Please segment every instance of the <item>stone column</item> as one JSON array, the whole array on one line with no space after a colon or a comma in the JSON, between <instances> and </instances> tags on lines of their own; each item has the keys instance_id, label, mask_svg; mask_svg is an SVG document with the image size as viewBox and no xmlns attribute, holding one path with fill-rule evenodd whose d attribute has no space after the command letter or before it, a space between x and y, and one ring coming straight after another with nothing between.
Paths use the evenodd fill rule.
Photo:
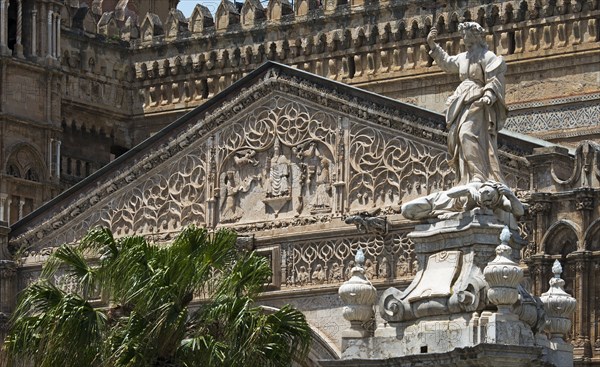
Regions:
<instances>
[{"instance_id":1,"label":"stone column","mask_svg":"<svg viewBox=\"0 0 600 367\"><path fill-rule=\"evenodd\" d=\"M7 226L0 224L0 341L3 341L6 335L8 328L8 323L11 313L13 312L16 301L16 262L7 259L11 258L7 247L8 243L8 234L10 230Z\"/></svg>"},{"instance_id":2,"label":"stone column","mask_svg":"<svg viewBox=\"0 0 600 367\"><path fill-rule=\"evenodd\" d=\"M54 140L52 137L49 142L48 149L48 168L49 178L52 178L53 176L53 164L52 166L53 158L53 148Z\"/></svg>"},{"instance_id":3,"label":"stone column","mask_svg":"<svg viewBox=\"0 0 600 367\"><path fill-rule=\"evenodd\" d=\"M7 220L5 218L5 207L7 196L7 194L0 194L0 222L7 222Z\"/></svg>"},{"instance_id":4,"label":"stone column","mask_svg":"<svg viewBox=\"0 0 600 367\"><path fill-rule=\"evenodd\" d=\"M0 52L3 54L9 54L10 50L8 48L7 34L8 32L8 12L9 0L0 0Z\"/></svg>"},{"instance_id":5,"label":"stone column","mask_svg":"<svg viewBox=\"0 0 600 367\"><path fill-rule=\"evenodd\" d=\"M61 18L60 13L56 13L56 23L55 44L55 49L56 57L60 59L61 53L60 45L61 25Z\"/></svg>"},{"instance_id":6,"label":"stone column","mask_svg":"<svg viewBox=\"0 0 600 367\"><path fill-rule=\"evenodd\" d=\"M56 140L57 145L56 152L56 176L59 180L60 178L60 171L61 151L61 142L60 140Z\"/></svg>"},{"instance_id":7,"label":"stone column","mask_svg":"<svg viewBox=\"0 0 600 367\"><path fill-rule=\"evenodd\" d=\"M25 204L25 202L24 198L20 198L19 203L19 209L18 214L19 220L23 218L23 208Z\"/></svg>"},{"instance_id":8,"label":"stone column","mask_svg":"<svg viewBox=\"0 0 600 367\"><path fill-rule=\"evenodd\" d=\"M585 357L592 357L591 344L589 337L589 333L590 323L588 302L590 301L589 294L589 288L586 284L590 284L587 280L589 268L589 261L586 257L575 259L575 284L576 290L574 291L580 301L577 304L577 311L575 318L578 324L576 328L579 332L572 344L579 348L583 348L582 352ZM584 253L579 256L584 256L588 254Z\"/></svg>"},{"instance_id":9,"label":"stone column","mask_svg":"<svg viewBox=\"0 0 600 367\"><path fill-rule=\"evenodd\" d=\"M54 53L53 48L53 12L52 10L48 10L47 29L48 38L47 41L48 45L47 46L47 56L48 58L52 58Z\"/></svg>"},{"instance_id":10,"label":"stone column","mask_svg":"<svg viewBox=\"0 0 600 367\"><path fill-rule=\"evenodd\" d=\"M17 0L17 23L16 38L16 42L15 46L14 53L17 57L22 58L25 56L23 54L22 35L23 10L22 12L23 5L23 0Z\"/></svg>"},{"instance_id":11,"label":"stone column","mask_svg":"<svg viewBox=\"0 0 600 367\"><path fill-rule=\"evenodd\" d=\"M8 198L7 203L6 224L7 223L10 227L11 221L11 211L12 199L10 198Z\"/></svg>"},{"instance_id":12,"label":"stone column","mask_svg":"<svg viewBox=\"0 0 600 367\"><path fill-rule=\"evenodd\" d=\"M56 13L53 13L52 20L52 54L53 58L56 58L57 51L56 46L56 30L57 20Z\"/></svg>"},{"instance_id":13,"label":"stone column","mask_svg":"<svg viewBox=\"0 0 600 367\"><path fill-rule=\"evenodd\" d=\"M31 32L31 56L37 56L37 10L34 8L31 12L32 23ZM34 6L35 8L35 3Z\"/></svg>"}]
</instances>

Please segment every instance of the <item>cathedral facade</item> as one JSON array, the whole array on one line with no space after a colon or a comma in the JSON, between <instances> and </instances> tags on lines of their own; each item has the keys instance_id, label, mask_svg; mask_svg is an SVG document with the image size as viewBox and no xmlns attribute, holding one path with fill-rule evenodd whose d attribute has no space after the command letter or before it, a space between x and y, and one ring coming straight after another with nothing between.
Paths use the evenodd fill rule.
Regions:
<instances>
[{"instance_id":1,"label":"cathedral facade","mask_svg":"<svg viewBox=\"0 0 600 367\"><path fill-rule=\"evenodd\" d=\"M249 245L270 259L274 273L264 301L275 307L290 302L305 313L314 330L315 343L308 364L341 357L340 331L346 327L336 289L349 277L356 249L366 249L365 274L380 291L392 285L403 289L420 268L408 234L415 225L400 214L401 203L451 186L456 174L448 164L444 103L459 82L456 76L444 74L431 58L425 37L434 24L439 31L438 42L451 55L465 49L457 25L468 19L485 26L488 48L504 58L508 69L506 73L508 118L498 137L499 159L508 184L528 208L517 224L521 239L517 259L527 274L523 285L537 296L546 290L554 259L563 262L566 290L578 300L570 341L575 347L575 365L600 365L600 288L595 277L600 271L599 151L600 93L600 5L598 1L351 1L272 0L265 4L250 0L241 4L223 0L213 12L199 3L189 20L175 9L177 1L59 1L0 0L0 146L1 300L2 326L14 307L17 292L38 276L42 262L59 244L76 242L88 228L103 224L119 235L142 234L165 242L187 224L235 228ZM345 224L345 220L358 214L381 221ZM68 288L68 278L56 280Z\"/></svg>"}]
</instances>

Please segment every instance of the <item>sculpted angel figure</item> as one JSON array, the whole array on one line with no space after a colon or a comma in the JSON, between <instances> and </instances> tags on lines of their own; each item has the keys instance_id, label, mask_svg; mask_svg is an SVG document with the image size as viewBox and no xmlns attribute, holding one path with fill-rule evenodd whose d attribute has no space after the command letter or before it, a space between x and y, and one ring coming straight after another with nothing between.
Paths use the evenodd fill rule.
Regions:
<instances>
[{"instance_id":1,"label":"sculpted angel figure","mask_svg":"<svg viewBox=\"0 0 600 367\"><path fill-rule=\"evenodd\" d=\"M466 22L459 25L459 29L462 33L467 51L454 56L449 55L435 42L438 32L434 26L426 38L431 49L430 54L440 68L448 73L459 74L461 83L447 101L446 121L448 130L448 145L450 157L449 164L455 168L457 185L472 182L484 182L489 180L505 182L501 173L498 159L496 137L505 122L507 111L504 98L506 64L502 58L489 51L485 38L485 30L476 22Z\"/></svg>"}]
</instances>

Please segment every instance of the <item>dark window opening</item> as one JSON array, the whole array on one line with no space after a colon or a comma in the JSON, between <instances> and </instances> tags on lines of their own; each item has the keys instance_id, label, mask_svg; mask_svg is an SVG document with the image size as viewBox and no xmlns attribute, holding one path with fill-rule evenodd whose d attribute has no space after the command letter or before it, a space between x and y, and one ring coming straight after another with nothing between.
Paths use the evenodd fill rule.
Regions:
<instances>
[{"instance_id":1,"label":"dark window opening","mask_svg":"<svg viewBox=\"0 0 600 367\"><path fill-rule=\"evenodd\" d=\"M507 36L508 38L508 54L514 54L515 52L516 45L515 34L514 32L508 32Z\"/></svg>"},{"instance_id":2,"label":"dark window opening","mask_svg":"<svg viewBox=\"0 0 600 367\"><path fill-rule=\"evenodd\" d=\"M112 145L114 146L111 146L110 152L114 157L115 159L122 155L128 151L128 149L124 147L116 145Z\"/></svg>"},{"instance_id":3,"label":"dark window opening","mask_svg":"<svg viewBox=\"0 0 600 367\"><path fill-rule=\"evenodd\" d=\"M17 31L17 20L18 8L17 10L18 5L16 0L10 0L8 10L8 31L7 35L8 41L8 47L13 50L16 43Z\"/></svg>"}]
</instances>

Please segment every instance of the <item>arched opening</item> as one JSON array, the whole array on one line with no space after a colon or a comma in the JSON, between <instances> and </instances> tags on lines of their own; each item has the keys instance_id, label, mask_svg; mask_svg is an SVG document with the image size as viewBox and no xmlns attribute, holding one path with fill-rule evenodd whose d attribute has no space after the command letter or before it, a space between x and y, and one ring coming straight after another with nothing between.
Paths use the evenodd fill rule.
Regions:
<instances>
[{"instance_id":1,"label":"arched opening","mask_svg":"<svg viewBox=\"0 0 600 367\"><path fill-rule=\"evenodd\" d=\"M37 182L41 182L44 177L44 165L40 156L35 150L36 149L24 144L13 149L6 163L4 172L9 176Z\"/></svg>"},{"instance_id":2,"label":"arched opening","mask_svg":"<svg viewBox=\"0 0 600 367\"><path fill-rule=\"evenodd\" d=\"M580 240L578 235L579 231L579 227L573 222L566 220L562 220L551 226L542 240L543 249L546 255L550 255L544 258L542 265L541 279L539 279L545 292L547 288L548 281L553 275L551 269L555 260L559 260L563 269L562 277L565 281L565 291L576 298L580 296L577 292L575 287L577 272L574 260L570 255L578 250Z\"/></svg>"},{"instance_id":3,"label":"arched opening","mask_svg":"<svg viewBox=\"0 0 600 367\"><path fill-rule=\"evenodd\" d=\"M7 34L8 47L14 51L17 38L17 27L18 5L18 0L10 0L9 3L7 18L8 21Z\"/></svg>"}]
</instances>

